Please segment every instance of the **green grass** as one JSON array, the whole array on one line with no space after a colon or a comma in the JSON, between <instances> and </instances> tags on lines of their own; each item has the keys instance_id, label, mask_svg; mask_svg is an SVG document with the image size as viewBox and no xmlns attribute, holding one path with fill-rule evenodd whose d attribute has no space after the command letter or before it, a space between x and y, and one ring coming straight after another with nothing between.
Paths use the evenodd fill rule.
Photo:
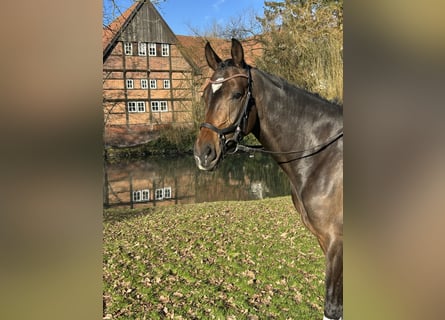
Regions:
<instances>
[{"instance_id":1,"label":"green grass","mask_svg":"<svg viewBox=\"0 0 445 320\"><path fill-rule=\"evenodd\" d=\"M223 202L173 206L162 208L127 210L108 209L104 213L104 255L103 266L104 288L104 315L111 319L157 319L161 318L182 319L317 319L322 317L324 289L324 258L314 236L302 225L299 215L295 210L289 196L263 200L244 202Z\"/></svg>"}]
</instances>

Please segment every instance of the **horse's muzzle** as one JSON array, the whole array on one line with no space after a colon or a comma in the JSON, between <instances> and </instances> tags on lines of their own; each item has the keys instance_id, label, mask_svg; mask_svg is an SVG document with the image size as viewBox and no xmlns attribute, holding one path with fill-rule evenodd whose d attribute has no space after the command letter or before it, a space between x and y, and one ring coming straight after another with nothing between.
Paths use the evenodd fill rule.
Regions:
<instances>
[{"instance_id":1,"label":"horse's muzzle","mask_svg":"<svg viewBox=\"0 0 445 320\"><path fill-rule=\"evenodd\" d=\"M196 143L194 149L194 156L197 167L201 170L208 171L215 169L219 161L220 156L213 145L209 143L206 143L201 146Z\"/></svg>"}]
</instances>

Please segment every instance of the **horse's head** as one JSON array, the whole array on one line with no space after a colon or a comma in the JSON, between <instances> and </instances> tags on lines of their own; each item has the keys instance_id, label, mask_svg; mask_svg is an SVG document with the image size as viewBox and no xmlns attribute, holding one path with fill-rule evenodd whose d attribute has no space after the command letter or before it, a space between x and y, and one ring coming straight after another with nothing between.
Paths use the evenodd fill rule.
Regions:
<instances>
[{"instance_id":1,"label":"horse's head","mask_svg":"<svg viewBox=\"0 0 445 320\"><path fill-rule=\"evenodd\" d=\"M253 100L251 96L251 86L252 82L250 68L244 61L244 54L242 46L237 40L232 39L231 58L224 61L221 60L211 47L208 42L205 47L205 55L209 66L214 72L209 83L204 91L205 113L205 122L201 124L201 128L194 147L194 154L197 166L202 170L213 170L225 154L236 151L237 146L241 139L251 131L255 123L256 115L252 115Z\"/></svg>"}]
</instances>

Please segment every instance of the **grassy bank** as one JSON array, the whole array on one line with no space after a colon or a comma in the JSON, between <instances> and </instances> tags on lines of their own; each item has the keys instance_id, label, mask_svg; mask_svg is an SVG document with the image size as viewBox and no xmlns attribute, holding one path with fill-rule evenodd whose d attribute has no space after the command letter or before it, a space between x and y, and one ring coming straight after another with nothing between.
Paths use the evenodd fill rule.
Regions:
<instances>
[{"instance_id":1,"label":"grassy bank","mask_svg":"<svg viewBox=\"0 0 445 320\"><path fill-rule=\"evenodd\" d=\"M109 209L104 212L104 313L108 319L154 319L161 318L184 319L263 319L267 318L288 319L321 319L324 290L324 258L314 237L306 230L291 203L290 197L244 202L221 202L132 210Z\"/></svg>"},{"instance_id":2,"label":"grassy bank","mask_svg":"<svg viewBox=\"0 0 445 320\"><path fill-rule=\"evenodd\" d=\"M196 138L197 129L185 128L175 128L167 127L160 131L154 139L147 143L142 144L130 147L107 147L104 151L104 155L105 159L112 162L130 158L133 159L144 158L153 155L175 155L179 154L192 153L194 142Z\"/></svg>"}]
</instances>

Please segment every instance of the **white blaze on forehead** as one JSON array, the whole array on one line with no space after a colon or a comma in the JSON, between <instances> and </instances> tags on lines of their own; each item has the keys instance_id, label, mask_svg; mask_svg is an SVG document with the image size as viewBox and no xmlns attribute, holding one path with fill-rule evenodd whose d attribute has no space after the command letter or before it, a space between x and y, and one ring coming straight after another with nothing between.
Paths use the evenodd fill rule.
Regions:
<instances>
[{"instance_id":1,"label":"white blaze on forehead","mask_svg":"<svg viewBox=\"0 0 445 320\"><path fill-rule=\"evenodd\" d=\"M212 83L211 85L213 93L214 93L221 88L222 84L222 81L225 79L223 78L218 78L214 81L220 82L218 81L221 81L221 83Z\"/></svg>"}]
</instances>

